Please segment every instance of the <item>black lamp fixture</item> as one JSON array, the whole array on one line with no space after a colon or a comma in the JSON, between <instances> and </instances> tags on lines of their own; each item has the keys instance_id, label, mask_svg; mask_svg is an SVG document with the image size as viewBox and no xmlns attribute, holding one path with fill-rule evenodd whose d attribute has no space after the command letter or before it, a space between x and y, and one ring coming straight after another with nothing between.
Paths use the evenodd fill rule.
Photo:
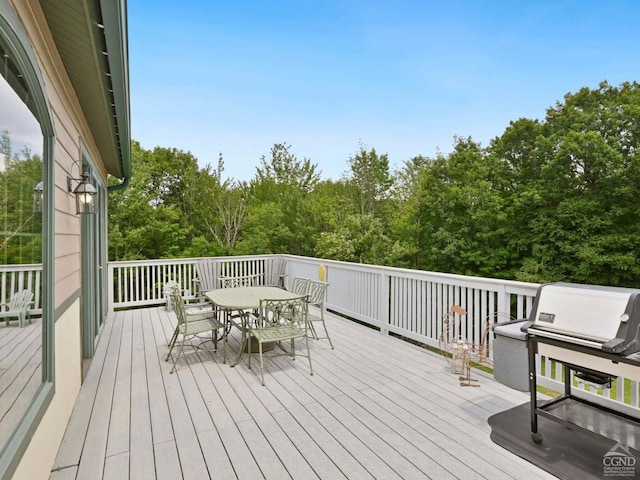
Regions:
<instances>
[{"instance_id":1,"label":"black lamp fixture","mask_svg":"<svg viewBox=\"0 0 640 480\"><path fill-rule=\"evenodd\" d=\"M38 213L42 212L43 204L43 181L39 181L34 188L34 212Z\"/></svg>"},{"instance_id":2,"label":"black lamp fixture","mask_svg":"<svg viewBox=\"0 0 640 480\"><path fill-rule=\"evenodd\" d=\"M92 214L97 213L97 207L96 202L97 190L89 181L90 176L87 172L83 172L80 178L73 178L69 176L67 178L68 193L74 193L76 198L76 214ZM79 182L74 189L72 186L73 181Z\"/></svg>"}]
</instances>

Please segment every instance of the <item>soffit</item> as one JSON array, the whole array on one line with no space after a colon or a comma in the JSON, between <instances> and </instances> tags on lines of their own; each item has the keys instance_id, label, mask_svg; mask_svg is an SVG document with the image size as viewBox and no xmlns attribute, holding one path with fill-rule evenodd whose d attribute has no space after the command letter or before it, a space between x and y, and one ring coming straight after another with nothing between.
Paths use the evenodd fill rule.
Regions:
<instances>
[{"instance_id":1,"label":"soffit","mask_svg":"<svg viewBox=\"0 0 640 480\"><path fill-rule=\"evenodd\" d=\"M61 57L108 173L118 178L130 177L130 135L128 61L126 19L126 1L120 0L40 0L49 27Z\"/></svg>"}]
</instances>

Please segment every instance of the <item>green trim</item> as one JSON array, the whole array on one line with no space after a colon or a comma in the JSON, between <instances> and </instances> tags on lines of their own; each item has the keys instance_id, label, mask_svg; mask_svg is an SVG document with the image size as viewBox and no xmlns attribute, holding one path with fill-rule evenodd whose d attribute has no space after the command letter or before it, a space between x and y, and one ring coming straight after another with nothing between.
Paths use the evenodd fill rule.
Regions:
<instances>
[{"instance_id":1,"label":"green trim","mask_svg":"<svg viewBox=\"0 0 640 480\"><path fill-rule=\"evenodd\" d=\"M123 182L126 186L131 175L131 145L130 122L129 73L127 9L126 0L100 0L100 6L104 30L105 42L107 47L109 68L111 76L117 121L121 164L123 175Z\"/></svg>"},{"instance_id":2,"label":"green trim","mask_svg":"<svg viewBox=\"0 0 640 480\"><path fill-rule=\"evenodd\" d=\"M48 382L43 384L36 394L32 403L22 420L11 436L2 452L2 457L0 460L0 473L2 480L11 480L15 471L20 463L28 445L53 398L55 391L54 382Z\"/></svg>"},{"instance_id":3,"label":"green trim","mask_svg":"<svg viewBox=\"0 0 640 480\"><path fill-rule=\"evenodd\" d=\"M0 34L7 45L14 61L22 73L28 89L32 96L30 107L41 127L43 138L43 192L44 196L43 209L43 262L42 285L43 300L42 313L42 353L42 370L43 382L18 426L0 452L0 479L7 480L13 476L55 393L54 362L55 331L53 301L54 297L54 170L54 156L55 134L44 81L28 36L18 16L8 1L0 0Z\"/></svg>"},{"instance_id":4,"label":"green trim","mask_svg":"<svg viewBox=\"0 0 640 480\"><path fill-rule=\"evenodd\" d=\"M57 322L58 319L80 298L82 289L79 289L71 295L60 305L55 310L55 321Z\"/></svg>"}]
</instances>

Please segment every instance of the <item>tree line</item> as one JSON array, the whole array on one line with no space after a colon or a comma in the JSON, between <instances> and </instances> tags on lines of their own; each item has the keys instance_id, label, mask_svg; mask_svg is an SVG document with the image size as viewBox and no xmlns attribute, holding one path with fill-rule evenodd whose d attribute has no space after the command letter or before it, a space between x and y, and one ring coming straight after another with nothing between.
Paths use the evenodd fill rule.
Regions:
<instances>
[{"instance_id":1,"label":"tree line","mask_svg":"<svg viewBox=\"0 0 640 480\"><path fill-rule=\"evenodd\" d=\"M4 128L0 133L0 265L7 264L36 264L42 262L42 214L34 208L35 197L34 190L36 186L42 179L43 166L41 157L31 151L28 147L24 146L18 151L13 150L10 131Z\"/></svg>"},{"instance_id":2,"label":"tree line","mask_svg":"<svg viewBox=\"0 0 640 480\"><path fill-rule=\"evenodd\" d=\"M392 171L388 155L362 144L348 159L344 175L338 180L322 179L318 166L307 158L298 158L287 143L276 143L261 160L253 178L247 182L224 178L224 160L221 154L217 166L201 168L191 153L161 146L147 151L134 141L132 148L133 173L130 187L109 196L109 257L114 260L282 253L425 270L538 282L561 281L640 287L640 163L638 153L640 130L640 85L635 82L613 86L604 81L595 89L583 88L547 109L544 120L522 118L510 122L503 134L484 147L470 137L454 137L452 152L429 157L418 155Z\"/></svg>"}]
</instances>

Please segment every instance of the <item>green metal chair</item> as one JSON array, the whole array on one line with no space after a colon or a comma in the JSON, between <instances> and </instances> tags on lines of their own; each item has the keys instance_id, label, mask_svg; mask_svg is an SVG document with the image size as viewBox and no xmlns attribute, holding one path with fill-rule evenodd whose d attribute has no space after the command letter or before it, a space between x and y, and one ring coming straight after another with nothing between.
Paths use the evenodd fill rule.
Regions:
<instances>
[{"instance_id":1,"label":"green metal chair","mask_svg":"<svg viewBox=\"0 0 640 480\"><path fill-rule=\"evenodd\" d=\"M218 330L225 326L219 320L218 312L211 305L205 306L198 306L192 307L187 304L181 295L179 287L175 287L168 292L178 322L169 345L169 351L165 360L167 362L171 356L173 362L173 366L170 373L174 373L176 369L176 362L184 353L185 345L198 349L201 345L186 344L187 340L205 333L210 333L212 337L214 345L214 351L217 351L218 335ZM177 343L180 336L180 346L177 354L174 358L172 352ZM223 346L223 358L226 363L226 335Z\"/></svg>"},{"instance_id":2,"label":"green metal chair","mask_svg":"<svg viewBox=\"0 0 640 480\"><path fill-rule=\"evenodd\" d=\"M308 325L307 316L308 310L307 295L302 295L293 299L283 300L261 299L258 318L255 323L248 327L249 340L254 337L258 345L260 359L261 381L264 387L264 358L263 345L267 343L278 343L282 349L284 353L271 353L268 357L286 355L295 360L296 354L295 339L304 338L306 350L306 356L309 362L310 374L313 375L311 356L308 343ZM252 341L248 341L248 352L249 357L248 364L250 369L252 356L251 347ZM290 349L286 350L281 344L285 341L290 341Z\"/></svg>"},{"instance_id":3,"label":"green metal chair","mask_svg":"<svg viewBox=\"0 0 640 480\"><path fill-rule=\"evenodd\" d=\"M329 284L325 282L309 279L308 280L306 286L307 290L306 291L309 297L309 304L319 309L319 316L312 313L308 313L308 319L312 336L317 340L323 339L327 339L332 349L334 349L326 324L324 317L326 296ZM325 336L321 337L319 336L313 323L322 323Z\"/></svg>"},{"instance_id":4,"label":"green metal chair","mask_svg":"<svg viewBox=\"0 0 640 480\"><path fill-rule=\"evenodd\" d=\"M9 325L10 319L14 318L18 320L19 327L23 327L26 318L31 324L31 318L29 310L29 306L33 303L34 294L31 291L24 289L13 294L10 299L9 302L0 304L0 318L4 318L7 326Z\"/></svg>"},{"instance_id":5,"label":"green metal chair","mask_svg":"<svg viewBox=\"0 0 640 480\"><path fill-rule=\"evenodd\" d=\"M290 292L296 293L302 295L306 295L308 288L308 284L310 280L309 278L299 277L295 277L293 280Z\"/></svg>"},{"instance_id":6,"label":"green metal chair","mask_svg":"<svg viewBox=\"0 0 640 480\"><path fill-rule=\"evenodd\" d=\"M220 276L218 279L220 288L250 287L257 285L259 275L255 275L233 276Z\"/></svg>"}]
</instances>

